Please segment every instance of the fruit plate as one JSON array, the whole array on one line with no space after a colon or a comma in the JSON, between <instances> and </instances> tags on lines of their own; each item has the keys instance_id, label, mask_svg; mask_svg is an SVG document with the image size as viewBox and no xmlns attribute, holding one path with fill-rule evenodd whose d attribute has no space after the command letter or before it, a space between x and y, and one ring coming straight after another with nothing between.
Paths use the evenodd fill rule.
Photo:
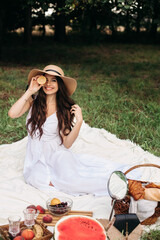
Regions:
<instances>
[{"instance_id":1,"label":"fruit plate","mask_svg":"<svg viewBox=\"0 0 160 240\"><path fill-rule=\"evenodd\" d=\"M41 214L41 212L37 217L37 221L41 222L44 220L42 220L44 216L48 214L52 216L52 222L50 223L45 223L46 226L55 226L56 222L63 217L65 216L58 216L51 215L49 211L47 210L45 210L45 214ZM66 216L71 215L83 215L92 217L93 216L93 212L89 211L72 211L72 210L65 215Z\"/></svg>"},{"instance_id":2,"label":"fruit plate","mask_svg":"<svg viewBox=\"0 0 160 240\"><path fill-rule=\"evenodd\" d=\"M53 234L45 227L47 226L42 223L36 220L35 219L35 223L39 225L40 225L43 230L43 236L39 238L36 238L36 240L50 240L53 236ZM5 240L9 240L11 239L8 234L9 225L3 225L1 226L0 227L0 232L4 238ZM27 228L25 224L24 226L24 222L23 220L20 224L21 231L22 230L23 230Z\"/></svg>"}]
</instances>

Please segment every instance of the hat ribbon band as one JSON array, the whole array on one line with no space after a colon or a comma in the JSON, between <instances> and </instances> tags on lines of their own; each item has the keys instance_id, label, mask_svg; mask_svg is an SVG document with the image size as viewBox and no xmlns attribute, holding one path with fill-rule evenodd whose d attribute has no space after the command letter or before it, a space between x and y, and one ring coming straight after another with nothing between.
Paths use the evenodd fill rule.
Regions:
<instances>
[{"instance_id":1,"label":"hat ribbon band","mask_svg":"<svg viewBox=\"0 0 160 240\"><path fill-rule=\"evenodd\" d=\"M61 75L59 72L51 69L44 70L47 72L47 71L51 71L56 73L60 75Z\"/></svg>"}]
</instances>

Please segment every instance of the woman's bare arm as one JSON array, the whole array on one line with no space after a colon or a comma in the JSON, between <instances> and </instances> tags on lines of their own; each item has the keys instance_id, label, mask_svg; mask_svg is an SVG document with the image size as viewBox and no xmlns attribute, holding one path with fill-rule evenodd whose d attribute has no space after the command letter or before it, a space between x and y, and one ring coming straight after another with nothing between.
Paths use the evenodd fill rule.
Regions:
<instances>
[{"instance_id":1,"label":"woman's bare arm","mask_svg":"<svg viewBox=\"0 0 160 240\"><path fill-rule=\"evenodd\" d=\"M31 96L32 94L28 91L30 90L27 90L12 106L8 112L8 115L12 118L17 118L21 116L27 111L28 111L31 106L33 100Z\"/></svg>"},{"instance_id":2,"label":"woman's bare arm","mask_svg":"<svg viewBox=\"0 0 160 240\"><path fill-rule=\"evenodd\" d=\"M12 118L17 118L21 116L27 111L28 111L32 104L33 100L31 96L39 90L42 86L43 85L38 84L37 79L40 76L35 76L37 77L33 77L29 86L28 90L14 103L8 112L8 115Z\"/></svg>"},{"instance_id":3,"label":"woman's bare arm","mask_svg":"<svg viewBox=\"0 0 160 240\"><path fill-rule=\"evenodd\" d=\"M63 140L63 144L66 148L70 148L76 139L78 137L79 133L83 120L82 111L81 113L81 108L77 105L73 105L71 109L71 114L74 114L76 119L76 122L70 133L66 136L62 135Z\"/></svg>"}]
</instances>

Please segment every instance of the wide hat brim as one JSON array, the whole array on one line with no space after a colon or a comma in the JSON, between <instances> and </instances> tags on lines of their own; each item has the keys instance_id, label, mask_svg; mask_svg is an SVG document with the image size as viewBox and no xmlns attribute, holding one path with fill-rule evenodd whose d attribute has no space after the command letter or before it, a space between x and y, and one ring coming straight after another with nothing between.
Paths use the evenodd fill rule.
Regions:
<instances>
[{"instance_id":1,"label":"wide hat brim","mask_svg":"<svg viewBox=\"0 0 160 240\"><path fill-rule=\"evenodd\" d=\"M28 83L30 83L31 79L36 76L39 75L47 74L60 77L63 81L67 89L68 94L71 95L73 94L76 89L77 85L77 81L73 78L65 76L62 76L55 72L48 72L44 70L36 69L32 69L28 75Z\"/></svg>"}]
</instances>

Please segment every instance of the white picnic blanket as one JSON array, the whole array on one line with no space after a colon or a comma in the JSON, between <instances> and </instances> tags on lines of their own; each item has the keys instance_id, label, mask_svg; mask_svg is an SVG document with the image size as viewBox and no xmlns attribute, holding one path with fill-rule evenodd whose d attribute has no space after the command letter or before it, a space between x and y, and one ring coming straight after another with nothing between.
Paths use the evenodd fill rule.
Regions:
<instances>
[{"instance_id":1,"label":"white picnic blanket","mask_svg":"<svg viewBox=\"0 0 160 240\"><path fill-rule=\"evenodd\" d=\"M45 191L41 191L25 183L22 172L23 168L27 138L26 136L25 138L17 142L10 144L5 144L0 146L0 225L7 224L9 215L19 214L23 218L23 211L27 206L32 204L45 206L46 200L56 194L68 196L73 199L73 206L72 210L76 210L93 211L93 216L97 218L108 218L111 210L111 197L96 197L90 194L76 197L65 194L57 191L52 187L48 187ZM79 136L73 145L72 150L77 153L90 153L107 159L109 158L113 161L131 165L130 166L138 164L148 163L152 163L160 165L160 158L144 150L139 146L133 143L129 140L121 140L112 134L103 129L92 128L85 123L83 123ZM156 168L148 168L144 168L142 179L145 180L150 180L154 182L160 182L160 170Z\"/></svg>"}]
</instances>

